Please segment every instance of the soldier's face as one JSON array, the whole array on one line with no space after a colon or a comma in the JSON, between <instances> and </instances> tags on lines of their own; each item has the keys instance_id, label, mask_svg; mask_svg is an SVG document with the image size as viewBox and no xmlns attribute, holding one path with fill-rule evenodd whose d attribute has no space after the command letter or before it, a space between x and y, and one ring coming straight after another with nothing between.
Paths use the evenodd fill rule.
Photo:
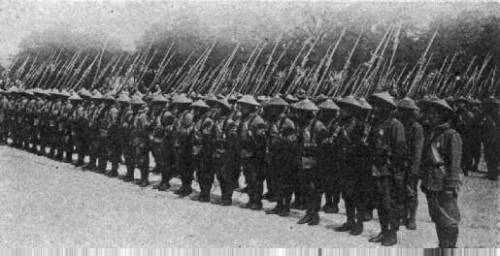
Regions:
<instances>
[{"instance_id":1,"label":"soldier's face","mask_svg":"<svg viewBox=\"0 0 500 256\"><path fill-rule=\"evenodd\" d=\"M442 117L438 109L434 107L430 107L426 113L427 119L431 125L436 126L434 125L439 125L442 121Z\"/></svg>"}]
</instances>

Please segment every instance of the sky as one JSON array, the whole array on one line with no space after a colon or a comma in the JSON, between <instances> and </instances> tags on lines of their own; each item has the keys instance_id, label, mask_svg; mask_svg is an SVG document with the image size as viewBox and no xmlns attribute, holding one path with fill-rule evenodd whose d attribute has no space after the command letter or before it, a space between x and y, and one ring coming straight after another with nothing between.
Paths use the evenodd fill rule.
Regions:
<instances>
[{"instance_id":1,"label":"sky","mask_svg":"<svg viewBox=\"0 0 500 256\"><path fill-rule=\"evenodd\" d=\"M179 23L179 16L186 15L206 25L205 30L198 33L214 34L231 33L236 40L244 34L254 31L275 29L283 31L302 26L303 20L320 13L328 16L327 10L320 3L324 5L325 1L311 1L298 3L290 0L284 1L264 1L260 0L246 1L194 1L124 0L74 0L70 1L56 0L34 0L30 1L20 0L0 0L0 64L5 66L19 50L19 45L21 41L32 33L54 28L59 31L80 32L104 40L108 38L118 39L121 47L127 50L133 51L138 41L147 29L158 23L168 26L184 26ZM432 16L440 15L440 10L447 12L457 9L461 9L449 2L444 6L440 5L438 9L435 2L429 2L427 8L432 11ZM422 16L413 12L412 7L397 9L403 12L410 13L422 20L430 20L430 12L425 12L425 8ZM333 8L342 8L355 3L343 2L332 3ZM379 6L383 8L392 5L385 2Z\"/></svg>"}]
</instances>

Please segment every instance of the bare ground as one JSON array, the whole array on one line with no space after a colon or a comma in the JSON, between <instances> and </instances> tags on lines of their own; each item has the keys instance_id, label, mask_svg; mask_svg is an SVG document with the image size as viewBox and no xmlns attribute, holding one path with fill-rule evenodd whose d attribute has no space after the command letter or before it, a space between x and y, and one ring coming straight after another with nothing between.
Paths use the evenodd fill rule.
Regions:
<instances>
[{"instance_id":1,"label":"bare ground","mask_svg":"<svg viewBox=\"0 0 500 256\"><path fill-rule=\"evenodd\" d=\"M171 192L158 192L149 187L144 188L71 166L4 146L0 146L0 247L141 247L164 246L189 247L372 247L381 245L369 243L368 239L378 233L378 221L374 220L366 223L364 233L356 238L346 233L335 232L333 228L342 224L345 219L344 209L338 214L321 214L320 226L297 225L296 221L303 215L302 211L293 210L291 216L286 218L266 215L263 211L251 211L238 207L247 200L246 195L235 193L233 207L223 207L215 204L192 201L188 198L179 198ZM465 179L459 198L462 219L459 241L459 247L500 247L500 183L479 179L479 173ZM437 243L434 226L430 221L424 195L420 194L420 202L418 216L418 231L409 231L404 228L398 233L400 247L435 247ZM216 186L213 201L218 201L219 190ZM160 177L152 174L151 180L156 183ZM274 205L265 201L264 208L270 208ZM176 188L180 182L175 178L172 182ZM123 165L119 172L124 175Z\"/></svg>"}]
</instances>

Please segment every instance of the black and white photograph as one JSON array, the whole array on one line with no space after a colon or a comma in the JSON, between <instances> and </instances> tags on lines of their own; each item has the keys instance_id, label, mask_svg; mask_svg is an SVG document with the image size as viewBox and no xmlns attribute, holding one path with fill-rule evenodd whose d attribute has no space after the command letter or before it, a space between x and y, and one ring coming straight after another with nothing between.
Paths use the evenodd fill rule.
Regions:
<instances>
[{"instance_id":1,"label":"black and white photograph","mask_svg":"<svg viewBox=\"0 0 500 256\"><path fill-rule=\"evenodd\" d=\"M320 249L307 253L308 248L431 249L500 248L500 22L500 2L486 1L204 0L0 0L0 248L288 248L296 255L329 255Z\"/></svg>"}]
</instances>

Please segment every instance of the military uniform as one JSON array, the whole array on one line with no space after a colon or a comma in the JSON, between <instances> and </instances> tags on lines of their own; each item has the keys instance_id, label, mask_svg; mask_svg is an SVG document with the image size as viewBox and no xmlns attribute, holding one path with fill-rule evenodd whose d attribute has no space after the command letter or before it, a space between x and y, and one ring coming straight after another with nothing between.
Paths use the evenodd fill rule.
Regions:
<instances>
[{"instance_id":1,"label":"military uniform","mask_svg":"<svg viewBox=\"0 0 500 256\"><path fill-rule=\"evenodd\" d=\"M271 212L282 216L288 216L290 209L290 203L293 191L293 179L296 175L298 167L297 150L297 129L293 121L287 117L285 113L281 113L275 120L269 120L267 133L268 139L269 163L271 172L274 174L273 178L275 182L275 188L274 192L277 202L276 208Z\"/></svg>"},{"instance_id":2,"label":"military uniform","mask_svg":"<svg viewBox=\"0 0 500 256\"><path fill-rule=\"evenodd\" d=\"M461 163L462 141L459 134L455 130L451 129L449 123L444 123L433 128L429 136L426 141L424 149L424 159L421 177L422 181L421 187L427 198L429 213L433 222L435 223L440 247L455 247L458 235L458 225L460 221L460 214L457 202L458 191L461 180L460 176L461 172Z\"/></svg>"},{"instance_id":3,"label":"military uniform","mask_svg":"<svg viewBox=\"0 0 500 256\"><path fill-rule=\"evenodd\" d=\"M263 184L265 176L265 149L266 145L265 136L265 131L266 125L261 116L254 112L246 116L241 116L237 130L239 150L238 150L244 176L247 183L247 193L249 197L249 201L246 206L254 210L258 210L262 208L262 204Z\"/></svg>"},{"instance_id":4,"label":"military uniform","mask_svg":"<svg viewBox=\"0 0 500 256\"><path fill-rule=\"evenodd\" d=\"M155 159L156 167L160 172L161 176L161 182L156 188L161 191L164 191L170 188L170 181L174 174L175 168L175 153L173 149L173 125L174 117L172 113L166 108L156 116L151 125L152 127L152 151Z\"/></svg>"},{"instance_id":5,"label":"military uniform","mask_svg":"<svg viewBox=\"0 0 500 256\"><path fill-rule=\"evenodd\" d=\"M192 149L190 137L193 123L193 114L191 110L187 109L180 112L179 113L176 120L174 122L174 146L176 157L176 171L180 176L182 183L181 187L176 193L182 196L188 196L192 191L191 184L193 179L192 158Z\"/></svg>"},{"instance_id":6,"label":"military uniform","mask_svg":"<svg viewBox=\"0 0 500 256\"><path fill-rule=\"evenodd\" d=\"M148 139L148 135L149 121L148 121L146 108L141 108L138 112L134 114L131 125L130 132L130 146L133 151L131 162L127 164L133 166L133 168L137 166L141 173L141 177L138 183L141 187L146 187L149 183L149 156Z\"/></svg>"}]
</instances>

